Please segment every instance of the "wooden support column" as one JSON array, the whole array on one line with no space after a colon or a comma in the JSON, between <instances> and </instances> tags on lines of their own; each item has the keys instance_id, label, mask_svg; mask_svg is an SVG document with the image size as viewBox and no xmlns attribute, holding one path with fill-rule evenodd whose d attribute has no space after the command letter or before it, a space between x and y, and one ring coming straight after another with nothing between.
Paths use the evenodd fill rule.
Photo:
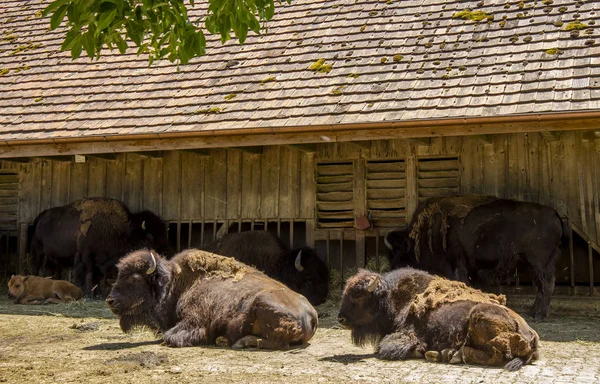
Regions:
<instances>
[{"instance_id":1,"label":"wooden support column","mask_svg":"<svg viewBox=\"0 0 600 384\"><path fill-rule=\"evenodd\" d=\"M306 242L306 246L313 248L315 247L315 224L314 220L308 218L305 222Z\"/></svg>"},{"instance_id":2,"label":"wooden support column","mask_svg":"<svg viewBox=\"0 0 600 384\"><path fill-rule=\"evenodd\" d=\"M19 247L18 273L24 275L28 275L27 271L31 271L31 265L27 251L28 238L28 223L20 223L19 228Z\"/></svg>"},{"instance_id":3,"label":"wooden support column","mask_svg":"<svg viewBox=\"0 0 600 384\"><path fill-rule=\"evenodd\" d=\"M409 223L416 208L418 204L417 162L416 156L413 153L407 156L405 164L406 164L406 222Z\"/></svg>"}]
</instances>

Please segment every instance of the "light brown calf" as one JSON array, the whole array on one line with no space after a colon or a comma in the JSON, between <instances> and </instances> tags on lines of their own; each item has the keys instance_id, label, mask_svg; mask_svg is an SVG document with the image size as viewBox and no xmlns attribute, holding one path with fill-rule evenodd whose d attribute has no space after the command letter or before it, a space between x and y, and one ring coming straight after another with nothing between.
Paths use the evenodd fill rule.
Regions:
<instances>
[{"instance_id":1,"label":"light brown calf","mask_svg":"<svg viewBox=\"0 0 600 384\"><path fill-rule=\"evenodd\" d=\"M68 302L74 300L79 300L83 295L82 290L76 286L67 281L61 280L55 280L38 276L28 275L29 276L13 275L8 283L9 292L8 293L9 298L14 299L14 304L40 304Z\"/></svg>"}]
</instances>

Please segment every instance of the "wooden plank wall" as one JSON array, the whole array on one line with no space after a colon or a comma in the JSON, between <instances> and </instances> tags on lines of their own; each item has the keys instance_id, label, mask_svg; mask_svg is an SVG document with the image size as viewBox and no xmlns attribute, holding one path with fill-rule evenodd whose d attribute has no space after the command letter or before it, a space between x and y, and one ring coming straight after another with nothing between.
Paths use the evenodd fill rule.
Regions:
<instances>
[{"instance_id":1,"label":"wooden plank wall","mask_svg":"<svg viewBox=\"0 0 600 384\"><path fill-rule=\"evenodd\" d=\"M594 240L600 243L600 140L587 140L585 132L563 132L556 141L548 141L537 133L497 135L484 138L468 137L433 138L427 143L402 140L387 140L371 141L368 147L347 143L326 143L317 145L314 154L287 147L265 146L262 153L247 152L237 149L211 149L208 154L172 151L163 153L163 157L150 157L133 153L118 155L116 159L88 158L84 164L61 161L36 159L27 163L1 161L0 169L20 171L20 187L19 222L31 222L41 210L87 196L103 196L123 199L133 210L151 209L169 221L228 219L313 219L315 215L315 163L320 160L401 158L406 160L407 193L406 209L409 216L415 208L418 191L408 184L415 175L416 159L424 157L459 155L461 164L461 193L483 193L537 202L555 207L561 215L567 215Z\"/></svg>"}]
</instances>

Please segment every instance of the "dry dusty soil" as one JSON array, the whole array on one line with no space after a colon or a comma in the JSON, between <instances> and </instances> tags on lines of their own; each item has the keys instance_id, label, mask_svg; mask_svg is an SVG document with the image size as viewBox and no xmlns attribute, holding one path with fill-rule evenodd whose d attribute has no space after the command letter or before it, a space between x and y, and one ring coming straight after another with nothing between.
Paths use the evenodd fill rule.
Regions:
<instances>
[{"instance_id":1,"label":"dry dusty soil","mask_svg":"<svg viewBox=\"0 0 600 384\"><path fill-rule=\"evenodd\" d=\"M122 334L117 321L101 302L81 302L66 304L34 306L15 305L3 297L0 301L0 382L17 383L227 383L237 382L258 383L347 383L351 382L398 383L600 383L600 318L563 316L551 316L547 322L532 324L541 336L541 360L516 372L506 372L500 369L427 363L420 360L390 362L377 360L372 354L372 349L355 347L349 342L349 331L340 329L335 323L337 307L332 301L318 308L321 317L318 331L306 348L284 351L233 350L214 347L199 347L176 349L161 345L151 332L142 330L132 334Z\"/></svg>"}]
</instances>

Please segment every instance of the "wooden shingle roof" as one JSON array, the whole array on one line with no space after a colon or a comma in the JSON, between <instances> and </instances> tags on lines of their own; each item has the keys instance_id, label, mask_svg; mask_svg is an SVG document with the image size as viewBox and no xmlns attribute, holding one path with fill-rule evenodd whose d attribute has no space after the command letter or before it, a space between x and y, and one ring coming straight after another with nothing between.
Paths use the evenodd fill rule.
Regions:
<instances>
[{"instance_id":1,"label":"wooden shingle roof","mask_svg":"<svg viewBox=\"0 0 600 384\"><path fill-rule=\"evenodd\" d=\"M69 52L59 52L62 35L49 31L49 21L38 16L45 5L38 0L3 0L0 4L0 142L121 135L135 135L261 128L395 122L457 118L597 111L600 107L600 63L599 2L560 0L522 1L364 0L294 0L291 5L279 6L264 36L249 36L244 46L232 40L222 45L217 36L207 36L207 55L179 68L168 62L158 62L149 67L145 57L136 57L134 47L125 55L107 52L96 62L83 57L72 62ZM477 22L456 15L466 9L485 12L486 19ZM313 71L320 58L325 69ZM566 30L577 21L581 29Z\"/></svg>"}]
</instances>

